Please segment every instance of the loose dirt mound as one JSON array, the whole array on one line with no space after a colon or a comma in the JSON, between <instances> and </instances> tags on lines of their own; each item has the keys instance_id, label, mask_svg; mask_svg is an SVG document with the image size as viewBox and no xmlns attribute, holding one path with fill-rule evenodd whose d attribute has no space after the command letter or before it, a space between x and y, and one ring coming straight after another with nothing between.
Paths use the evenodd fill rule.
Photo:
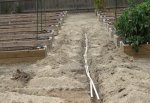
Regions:
<instances>
[{"instance_id":1,"label":"loose dirt mound","mask_svg":"<svg viewBox=\"0 0 150 103\"><path fill-rule=\"evenodd\" d=\"M15 73L13 74L11 79L13 80L17 80L22 82L25 83L30 82L28 81L32 78L31 74L27 73L25 73L25 72L18 69L17 69Z\"/></svg>"},{"instance_id":2,"label":"loose dirt mound","mask_svg":"<svg viewBox=\"0 0 150 103\"><path fill-rule=\"evenodd\" d=\"M40 96L28 95L20 94L16 93L12 93L6 92L8 93L0 93L0 101L3 101L0 103L64 103L63 99L61 99L53 97Z\"/></svg>"}]
</instances>

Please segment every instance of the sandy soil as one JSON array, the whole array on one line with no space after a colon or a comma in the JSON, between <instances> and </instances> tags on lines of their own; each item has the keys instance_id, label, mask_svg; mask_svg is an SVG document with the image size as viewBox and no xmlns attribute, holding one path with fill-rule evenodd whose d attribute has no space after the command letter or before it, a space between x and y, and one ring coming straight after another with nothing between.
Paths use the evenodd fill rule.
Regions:
<instances>
[{"instance_id":1,"label":"sandy soil","mask_svg":"<svg viewBox=\"0 0 150 103\"><path fill-rule=\"evenodd\" d=\"M97 18L94 14L90 13L84 13L82 14L70 14L65 22L59 35L55 39L54 45L52 50L44 60L40 60L33 64L29 63L15 64L6 65L2 64L0 66L0 103L91 103L89 93L89 86L87 78L85 74L83 63L83 45L84 40L83 33L88 33L89 43L88 62L89 62L91 73L97 87L103 103L150 103L150 74L149 66L150 68L149 60L142 59L136 60L131 57L129 57L116 48L113 43L109 38L109 33L103 25L99 23ZM29 82L25 83L19 80L11 80L11 78L16 70L16 69L20 69L32 75L32 78ZM100 101L97 102L100 103Z\"/></svg>"}]
</instances>

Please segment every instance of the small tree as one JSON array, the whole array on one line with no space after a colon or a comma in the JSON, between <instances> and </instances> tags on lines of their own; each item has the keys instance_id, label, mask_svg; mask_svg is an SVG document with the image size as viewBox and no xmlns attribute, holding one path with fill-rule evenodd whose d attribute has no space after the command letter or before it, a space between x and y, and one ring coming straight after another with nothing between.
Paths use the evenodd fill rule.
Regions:
<instances>
[{"instance_id":1,"label":"small tree","mask_svg":"<svg viewBox=\"0 0 150 103\"><path fill-rule=\"evenodd\" d=\"M98 11L99 10L103 8L103 3L104 5L103 0L94 0L95 7Z\"/></svg>"}]
</instances>

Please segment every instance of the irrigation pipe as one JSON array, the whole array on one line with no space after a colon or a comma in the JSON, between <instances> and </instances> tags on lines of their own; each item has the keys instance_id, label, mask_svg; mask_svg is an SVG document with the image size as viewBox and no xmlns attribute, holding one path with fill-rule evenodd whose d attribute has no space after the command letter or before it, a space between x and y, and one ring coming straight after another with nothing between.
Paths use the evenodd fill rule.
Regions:
<instances>
[{"instance_id":1,"label":"irrigation pipe","mask_svg":"<svg viewBox=\"0 0 150 103\"><path fill-rule=\"evenodd\" d=\"M83 56L84 56L85 67L84 65L86 73L90 81L90 89L91 97L93 97L93 89L95 93L98 100L100 99L100 98L95 85L90 75L88 63L87 57L88 51L88 40L86 32L85 35L85 52Z\"/></svg>"}]
</instances>

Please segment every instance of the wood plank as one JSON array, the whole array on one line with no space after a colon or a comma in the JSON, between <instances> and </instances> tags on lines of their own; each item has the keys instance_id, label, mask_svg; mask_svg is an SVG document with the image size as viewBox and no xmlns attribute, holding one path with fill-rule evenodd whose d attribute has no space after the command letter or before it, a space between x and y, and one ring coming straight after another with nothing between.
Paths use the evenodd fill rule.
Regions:
<instances>
[{"instance_id":1,"label":"wood plank","mask_svg":"<svg viewBox=\"0 0 150 103\"><path fill-rule=\"evenodd\" d=\"M26 35L31 34L37 34L37 31L35 30L29 31L31 30L26 31L20 30L21 31L16 32L18 31L13 32L15 31L7 31L3 33L4 32L0 32L0 35L15 35L20 34L18 35L24 34L28 34ZM51 32L53 31L54 32L58 31L58 28L54 26L50 26L49 28L48 26L48 33L54 34ZM43 32L39 31L39 34L43 34Z\"/></svg>"},{"instance_id":2,"label":"wood plank","mask_svg":"<svg viewBox=\"0 0 150 103\"><path fill-rule=\"evenodd\" d=\"M13 33L14 34L19 33L23 33L27 34L29 32L36 32L36 28L21 28L15 29L17 28L13 28L9 29L0 29L0 34L5 33L3 34ZM53 30L58 32L58 31L60 27L58 26L52 25L46 28L43 28L44 31L44 29L48 31L49 31ZM41 32L39 28L39 34Z\"/></svg>"},{"instance_id":3,"label":"wood plank","mask_svg":"<svg viewBox=\"0 0 150 103\"><path fill-rule=\"evenodd\" d=\"M24 14L10 14L4 15L0 15L0 19L5 18L3 19L7 18L5 19L9 18L7 19L13 18L11 19L16 18L29 18L36 17L36 13L26 14L28 13ZM47 16L56 16L63 17L64 14L65 16L65 13L61 12L59 13L46 13Z\"/></svg>"},{"instance_id":4,"label":"wood plank","mask_svg":"<svg viewBox=\"0 0 150 103\"><path fill-rule=\"evenodd\" d=\"M46 57L47 53L47 51L44 47L43 49L28 50L24 50L12 51L0 51L0 59L16 58L20 58L33 57Z\"/></svg>"},{"instance_id":5,"label":"wood plank","mask_svg":"<svg viewBox=\"0 0 150 103\"><path fill-rule=\"evenodd\" d=\"M35 20L34 22L32 21L28 21L30 22L25 22L11 23L10 24L8 23L0 24L0 27L1 29L9 27L14 27L23 26L21 27L25 26L30 27L33 25L35 27L37 25ZM56 20L52 21L50 20L46 22L46 24L51 25L60 25L61 21L54 21ZM42 24L43 24L44 27L45 23L44 20ZM40 22L39 25L41 25Z\"/></svg>"},{"instance_id":6,"label":"wood plank","mask_svg":"<svg viewBox=\"0 0 150 103\"><path fill-rule=\"evenodd\" d=\"M0 41L0 47L3 48L16 47L37 47L39 44L39 46L50 45L50 40L24 40L20 41Z\"/></svg>"},{"instance_id":7,"label":"wood plank","mask_svg":"<svg viewBox=\"0 0 150 103\"><path fill-rule=\"evenodd\" d=\"M146 44L139 46L139 50L140 51L136 52L131 45L128 45L124 44L122 45L121 46L121 50L123 50L123 52L130 56L134 57L135 58L150 58L150 44Z\"/></svg>"},{"instance_id":8,"label":"wood plank","mask_svg":"<svg viewBox=\"0 0 150 103\"><path fill-rule=\"evenodd\" d=\"M53 34L49 33L46 33L42 34L3 34L5 35L0 34L0 41L5 41L16 40L20 40L33 39L31 40L38 39L50 39L48 38L52 37Z\"/></svg>"},{"instance_id":9,"label":"wood plank","mask_svg":"<svg viewBox=\"0 0 150 103\"><path fill-rule=\"evenodd\" d=\"M27 22L31 22L35 23L36 22L36 18L24 18L26 19L19 18L16 18L12 19L8 19L10 20L5 19L1 19L0 22L1 25L6 24L14 24L17 23L15 24ZM61 17L46 17L46 22L58 22L64 18ZM45 22L45 21L44 20L44 22Z\"/></svg>"},{"instance_id":10,"label":"wood plank","mask_svg":"<svg viewBox=\"0 0 150 103\"><path fill-rule=\"evenodd\" d=\"M10 58L0 59L0 64L13 64L16 63L14 64L19 63L33 63L38 62L36 61L46 58L44 57L24 57L22 58Z\"/></svg>"}]
</instances>

